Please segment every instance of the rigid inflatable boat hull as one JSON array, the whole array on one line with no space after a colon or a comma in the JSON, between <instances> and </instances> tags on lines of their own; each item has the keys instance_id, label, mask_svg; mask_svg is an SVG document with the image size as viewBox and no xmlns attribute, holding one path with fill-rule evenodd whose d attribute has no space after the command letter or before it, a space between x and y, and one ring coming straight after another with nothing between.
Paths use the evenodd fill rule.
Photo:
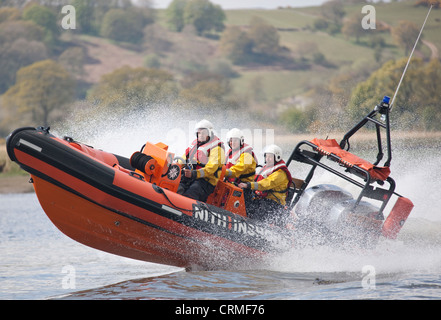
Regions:
<instances>
[{"instance_id":1,"label":"rigid inflatable boat hull","mask_svg":"<svg viewBox=\"0 0 441 320\"><path fill-rule=\"evenodd\" d=\"M242 268L260 259L268 253L290 244L290 236L283 237L278 227L270 227L261 223L191 199L158 187L120 170L110 162L118 162L119 157L108 154L102 155L100 150L91 151L97 158L80 151L68 142L55 137L46 132L28 129L17 132L8 138L8 154L31 174L37 196L45 212L54 224L66 235L79 242L94 248L122 256L145 261L189 268L198 267L205 269L223 269Z\"/></svg>"}]
</instances>

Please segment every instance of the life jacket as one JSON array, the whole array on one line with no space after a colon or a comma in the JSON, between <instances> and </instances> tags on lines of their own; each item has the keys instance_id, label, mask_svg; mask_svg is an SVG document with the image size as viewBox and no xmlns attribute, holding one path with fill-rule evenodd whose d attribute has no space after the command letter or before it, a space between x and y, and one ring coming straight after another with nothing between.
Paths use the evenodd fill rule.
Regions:
<instances>
[{"instance_id":1,"label":"life jacket","mask_svg":"<svg viewBox=\"0 0 441 320\"><path fill-rule=\"evenodd\" d=\"M244 153L248 153L252 155L257 165L258 161L255 155L251 146L247 144L243 144L241 148L234 150L230 148L226 158L226 169L228 169L234 166L240 158L240 156ZM240 176L238 178L234 177L230 177L226 179L227 181L232 182L240 182L240 180L245 178L250 177L255 175L255 170L251 172Z\"/></svg>"},{"instance_id":2,"label":"life jacket","mask_svg":"<svg viewBox=\"0 0 441 320\"><path fill-rule=\"evenodd\" d=\"M288 194L289 187L292 183L292 177L290 172L286 165L286 163L282 160L280 160L272 166L269 166L265 165L260 171L258 175L256 175L255 181L257 182L266 178L278 170L283 170L286 174L288 179L288 183L287 184L286 189L280 191L272 190L268 190L262 191L256 190L255 192L258 197L263 197L261 198L267 197L270 192L284 193Z\"/></svg>"},{"instance_id":3,"label":"life jacket","mask_svg":"<svg viewBox=\"0 0 441 320\"><path fill-rule=\"evenodd\" d=\"M210 153L210 150L218 146L225 150L224 144L217 136L213 136L209 141L204 143L200 143L196 138L188 148L187 148L185 153L186 159L186 163L191 163L196 170L203 168L207 164Z\"/></svg>"}]
</instances>

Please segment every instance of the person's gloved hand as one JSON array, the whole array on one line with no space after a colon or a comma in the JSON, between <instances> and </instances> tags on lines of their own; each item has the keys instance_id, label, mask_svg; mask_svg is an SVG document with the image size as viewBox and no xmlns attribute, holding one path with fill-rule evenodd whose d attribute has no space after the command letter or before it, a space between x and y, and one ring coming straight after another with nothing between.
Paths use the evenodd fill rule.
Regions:
<instances>
[{"instance_id":1,"label":"person's gloved hand","mask_svg":"<svg viewBox=\"0 0 441 320\"><path fill-rule=\"evenodd\" d=\"M187 178L192 179L196 179L197 175L197 174L196 170L184 169L183 168L184 174L184 176Z\"/></svg>"}]
</instances>

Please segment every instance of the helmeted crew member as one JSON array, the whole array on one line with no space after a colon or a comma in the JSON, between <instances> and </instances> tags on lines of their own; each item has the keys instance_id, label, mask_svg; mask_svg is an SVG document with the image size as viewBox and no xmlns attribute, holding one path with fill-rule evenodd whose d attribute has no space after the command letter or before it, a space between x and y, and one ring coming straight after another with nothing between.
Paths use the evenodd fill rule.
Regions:
<instances>
[{"instance_id":1,"label":"helmeted crew member","mask_svg":"<svg viewBox=\"0 0 441 320\"><path fill-rule=\"evenodd\" d=\"M224 143L213 133L213 126L211 122L204 119L197 123L195 127L196 138L186 150L184 157L185 162L192 165L192 169L182 169L186 179L182 180L177 193L179 193L190 198L205 202L209 196L214 190L219 178L221 168L225 160Z\"/></svg>"},{"instance_id":2,"label":"helmeted crew member","mask_svg":"<svg viewBox=\"0 0 441 320\"><path fill-rule=\"evenodd\" d=\"M292 177L285 163L282 159L282 149L276 145L269 145L264 149L265 165L260 171L256 177L254 182L240 183L238 187L255 190L256 196L247 209L248 216L257 219L267 221L278 225L285 210L286 198L289 186L292 182Z\"/></svg>"},{"instance_id":3,"label":"helmeted crew member","mask_svg":"<svg viewBox=\"0 0 441 320\"><path fill-rule=\"evenodd\" d=\"M226 157L226 167L225 180L232 183L238 184L244 182L250 182L254 181L256 171L257 161L252 147L244 142L244 136L242 131L237 128L232 128L227 134L227 142L230 148ZM244 189L244 197L246 205L251 201L252 193L251 189Z\"/></svg>"}]
</instances>

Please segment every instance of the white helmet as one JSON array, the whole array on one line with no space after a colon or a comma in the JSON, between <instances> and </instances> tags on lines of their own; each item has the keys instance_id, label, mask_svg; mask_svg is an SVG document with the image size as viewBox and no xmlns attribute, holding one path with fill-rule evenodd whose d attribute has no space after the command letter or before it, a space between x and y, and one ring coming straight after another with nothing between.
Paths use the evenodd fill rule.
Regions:
<instances>
[{"instance_id":1,"label":"white helmet","mask_svg":"<svg viewBox=\"0 0 441 320\"><path fill-rule=\"evenodd\" d=\"M264 150L264 154L269 153L274 154L276 163L282 159L282 149L278 146L274 144L273 144L271 145L266 146Z\"/></svg>"},{"instance_id":2,"label":"white helmet","mask_svg":"<svg viewBox=\"0 0 441 320\"><path fill-rule=\"evenodd\" d=\"M230 146L230 139L235 138L236 138L240 140L240 145L243 145L244 143L244 137L243 133L240 129L236 128L232 128L227 134L227 141Z\"/></svg>"},{"instance_id":3,"label":"white helmet","mask_svg":"<svg viewBox=\"0 0 441 320\"><path fill-rule=\"evenodd\" d=\"M209 121L205 119L203 119L196 124L194 130L196 134L197 132L197 130L200 129L207 129L209 133L209 136L212 137L213 135L213 124Z\"/></svg>"}]
</instances>

